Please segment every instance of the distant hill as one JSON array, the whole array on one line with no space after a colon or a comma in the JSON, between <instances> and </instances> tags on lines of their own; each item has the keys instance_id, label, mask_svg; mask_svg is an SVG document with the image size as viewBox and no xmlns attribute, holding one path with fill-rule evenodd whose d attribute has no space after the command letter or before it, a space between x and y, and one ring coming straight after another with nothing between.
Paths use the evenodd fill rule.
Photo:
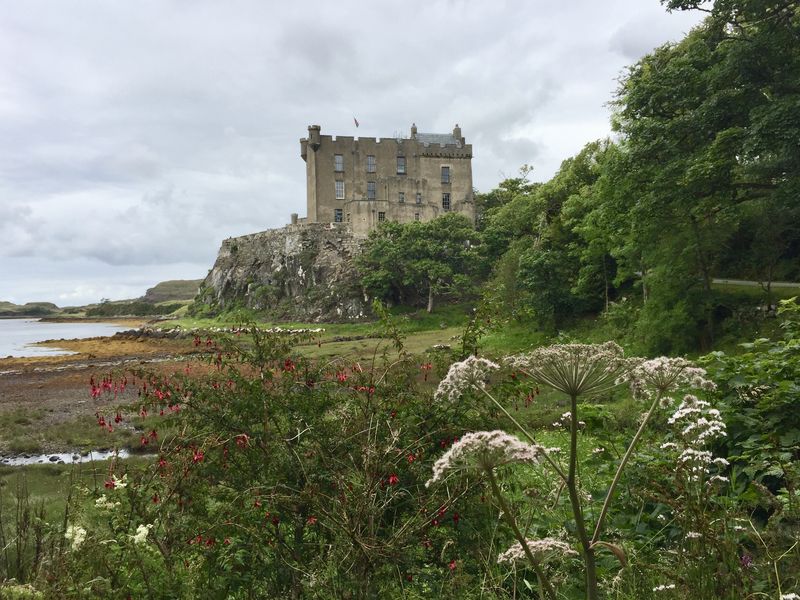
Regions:
<instances>
[{"instance_id":1,"label":"distant hill","mask_svg":"<svg viewBox=\"0 0 800 600\"><path fill-rule=\"evenodd\" d=\"M140 300L143 302L155 304L156 303L173 301L186 301L194 299L203 280L200 279L196 280L172 280L158 283L156 286L147 290L145 294Z\"/></svg>"},{"instance_id":2,"label":"distant hill","mask_svg":"<svg viewBox=\"0 0 800 600\"><path fill-rule=\"evenodd\" d=\"M59 314L62 310L56 305L49 302L30 302L23 305L19 305L5 301L0 301L0 317L25 317L29 316L34 317L49 316Z\"/></svg>"}]
</instances>

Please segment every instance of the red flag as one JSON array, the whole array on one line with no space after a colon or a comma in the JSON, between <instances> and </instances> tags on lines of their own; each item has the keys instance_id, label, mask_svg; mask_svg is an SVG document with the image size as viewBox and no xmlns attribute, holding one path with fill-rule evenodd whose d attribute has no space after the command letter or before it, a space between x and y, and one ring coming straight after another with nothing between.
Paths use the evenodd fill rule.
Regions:
<instances>
[{"instance_id":1,"label":"red flag","mask_svg":"<svg viewBox=\"0 0 800 600\"><path fill-rule=\"evenodd\" d=\"M359 127L359 123L357 119L354 116L354 122L356 127Z\"/></svg>"}]
</instances>

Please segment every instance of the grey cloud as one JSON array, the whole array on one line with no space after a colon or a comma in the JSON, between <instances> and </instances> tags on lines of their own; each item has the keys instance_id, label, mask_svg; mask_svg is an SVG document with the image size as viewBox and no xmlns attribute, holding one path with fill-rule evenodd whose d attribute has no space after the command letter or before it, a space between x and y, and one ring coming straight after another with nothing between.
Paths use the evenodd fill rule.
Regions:
<instances>
[{"instance_id":1,"label":"grey cloud","mask_svg":"<svg viewBox=\"0 0 800 600\"><path fill-rule=\"evenodd\" d=\"M305 173L298 142L311 122L321 124L325 133L383 137L408 130L412 120L424 131L449 131L457 121L474 147L474 182L485 191L498 183L498 173L515 173L521 164L534 162L536 178L549 178L564 158L564 149L578 148L608 130L606 107L616 74L640 53L687 30L698 16L666 15L656 0L611 0L604 4L583 0L569 3L451 0L368 3L352 0L282 3L235 0L223 3L210 0L123 3L28 0L23 4L9 4L0 23L0 235L0 278L8 278L20 301L46 290L29 274L57 272L51 291L72 299L131 293L127 282L201 276L210 267L222 238L283 225L291 212L305 213Z\"/></svg>"}]
</instances>

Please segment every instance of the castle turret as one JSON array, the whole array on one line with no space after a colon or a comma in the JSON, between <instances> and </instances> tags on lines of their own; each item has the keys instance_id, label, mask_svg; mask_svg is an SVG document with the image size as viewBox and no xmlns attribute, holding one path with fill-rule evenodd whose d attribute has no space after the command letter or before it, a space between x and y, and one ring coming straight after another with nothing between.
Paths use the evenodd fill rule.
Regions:
<instances>
[{"instance_id":1,"label":"castle turret","mask_svg":"<svg viewBox=\"0 0 800 600\"><path fill-rule=\"evenodd\" d=\"M456 124L453 130L453 137L460 142L463 146L466 140L462 137L462 133L461 129L458 124Z\"/></svg>"},{"instance_id":2,"label":"castle turret","mask_svg":"<svg viewBox=\"0 0 800 600\"><path fill-rule=\"evenodd\" d=\"M321 143L320 136L321 138L321 127L318 125L310 125L308 128L309 135L308 138L308 143L312 150L316 152L319 148Z\"/></svg>"}]
</instances>

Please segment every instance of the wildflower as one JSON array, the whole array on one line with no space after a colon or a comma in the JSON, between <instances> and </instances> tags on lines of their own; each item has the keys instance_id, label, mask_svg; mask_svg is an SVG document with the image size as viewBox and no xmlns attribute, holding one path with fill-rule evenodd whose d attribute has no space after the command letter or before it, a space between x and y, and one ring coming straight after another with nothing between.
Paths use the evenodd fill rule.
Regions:
<instances>
[{"instance_id":1,"label":"wildflower","mask_svg":"<svg viewBox=\"0 0 800 600\"><path fill-rule=\"evenodd\" d=\"M428 486L442 478L447 470L461 470L477 466L483 470L487 470L513 462L538 463L546 451L543 447L522 442L517 438L499 430L467 433L458 441L441 457L437 460L433 467L433 477L425 484Z\"/></svg>"},{"instance_id":2,"label":"wildflower","mask_svg":"<svg viewBox=\"0 0 800 600\"><path fill-rule=\"evenodd\" d=\"M145 544L150 531L154 524L140 524L137 528L136 533L131 536L134 543L138 545Z\"/></svg>"},{"instance_id":3,"label":"wildflower","mask_svg":"<svg viewBox=\"0 0 800 600\"><path fill-rule=\"evenodd\" d=\"M489 373L500 368L497 364L485 359L469 356L466 360L452 364L445 378L440 382L434 395L435 400L446 400L452 403L459 399L471 386L480 389L485 388L485 381Z\"/></svg>"},{"instance_id":4,"label":"wildflower","mask_svg":"<svg viewBox=\"0 0 800 600\"><path fill-rule=\"evenodd\" d=\"M194 463L202 462L204 459L204 454L202 450L194 450L192 459Z\"/></svg>"},{"instance_id":5,"label":"wildflower","mask_svg":"<svg viewBox=\"0 0 800 600\"><path fill-rule=\"evenodd\" d=\"M578 556L578 553L574 550L565 542L552 538L545 538L541 539L527 539L526 544L531 553L539 560L543 560L557 556ZM511 563L527 560L527 556L524 549L521 544L517 542L504 552L499 555L497 561L499 564L504 562Z\"/></svg>"},{"instance_id":6,"label":"wildflower","mask_svg":"<svg viewBox=\"0 0 800 600\"><path fill-rule=\"evenodd\" d=\"M104 493L103 495L96 499L95 504L95 508L102 510L110 510L120 505L120 501L114 502L108 499Z\"/></svg>"},{"instance_id":7,"label":"wildflower","mask_svg":"<svg viewBox=\"0 0 800 600\"><path fill-rule=\"evenodd\" d=\"M510 366L524 370L537 381L547 385L570 396L589 395L596 395L609 390L619 384L632 366L631 362L624 358L622 348L612 341L601 344L561 344L539 348L528 354L510 357L506 360Z\"/></svg>"},{"instance_id":8,"label":"wildflower","mask_svg":"<svg viewBox=\"0 0 800 600\"><path fill-rule=\"evenodd\" d=\"M64 537L71 543L72 550L77 550L82 545L86 538L87 532L83 527L74 525L69 525L66 529Z\"/></svg>"},{"instance_id":9,"label":"wildflower","mask_svg":"<svg viewBox=\"0 0 800 600\"><path fill-rule=\"evenodd\" d=\"M118 478L112 474L110 478L105 482L104 486L108 489L124 489L127 485L127 476L125 473L122 478Z\"/></svg>"},{"instance_id":10,"label":"wildflower","mask_svg":"<svg viewBox=\"0 0 800 600\"><path fill-rule=\"evenodd\" d=\"M389 476L387 481L389 485L395 485L399 483L399 477L394 473L393 473Z\"/></svg>"},{"instance_id":11,"label":"wildflower","mask_svg":"<svg viewBox=\"0 0 800 600\"><path fill-rule=\"evenodd\" d=\"M241 448L245 448L249 446L249 436L243 433L235 436L235 442L237 446Z\"/></svg>"},{"instance_id":12,"label":"wildflower","mask_svg":"<svg viewBox=\"0 0 800 600\"><path fill-rule=\"evenodd\" d=\"M795 593L789 593L785 594L781 594L780 599L781 600L800 600L800 595L799 595Z\"/></svg>"},{"instance_id":13,"label":"wildflower","mask_svg":"<svg viewBox=\"0 0 800 600\"><path fill-rule=\"evenodd\" d=\"M451 572L454 571L457 567L456 562L455 560L451 560L448 565L448 567Z\"/></svg>"},{"instance_id":14,"label":"wildflower","mask_svg":"<svg viewBox=\"0 0 800 600\"><path fill-rule=\"evenodd\" d=\"M312 525L316 524L318 520L317 517L312 515L307 518L306 522L308 525Z\"/></svg>"},{"instance_id":15,"label":"wildflower","mask_svg":"<svg viewBox=\"0 0 800 600\"><path fill-rule=\"evenodd\" d=\"M694 366L691 362L681 358L674 358L661 357L643 361L632 370L630 379L632 392L636 398L650 398L655 391L663 395L682 387L689 387L711 391L716 388L715 384L707 378L706 370Z\"/></svg>"},{"instance_id":16,"label":"wildflower","mask_svg":"<svg viewBox=\"0 0 800 600\"><path fill-rule=\"evenodd\" d=\"M685 538L688 539L698 539L703 537L703 535L702 534L697 532L690 531L686 533Z\"/></svg>"},{"instance_id":17,"label":"wildflower","mask_svg":"<svg viewBox=\"0 0 800 600\"><path fill-rule=\"evenodd\" d=\"M664 585L660 585L653 588L653 592L657 592L662 591L675 589L675 584L662 584Z\"/></svg>"}]
</instances>

